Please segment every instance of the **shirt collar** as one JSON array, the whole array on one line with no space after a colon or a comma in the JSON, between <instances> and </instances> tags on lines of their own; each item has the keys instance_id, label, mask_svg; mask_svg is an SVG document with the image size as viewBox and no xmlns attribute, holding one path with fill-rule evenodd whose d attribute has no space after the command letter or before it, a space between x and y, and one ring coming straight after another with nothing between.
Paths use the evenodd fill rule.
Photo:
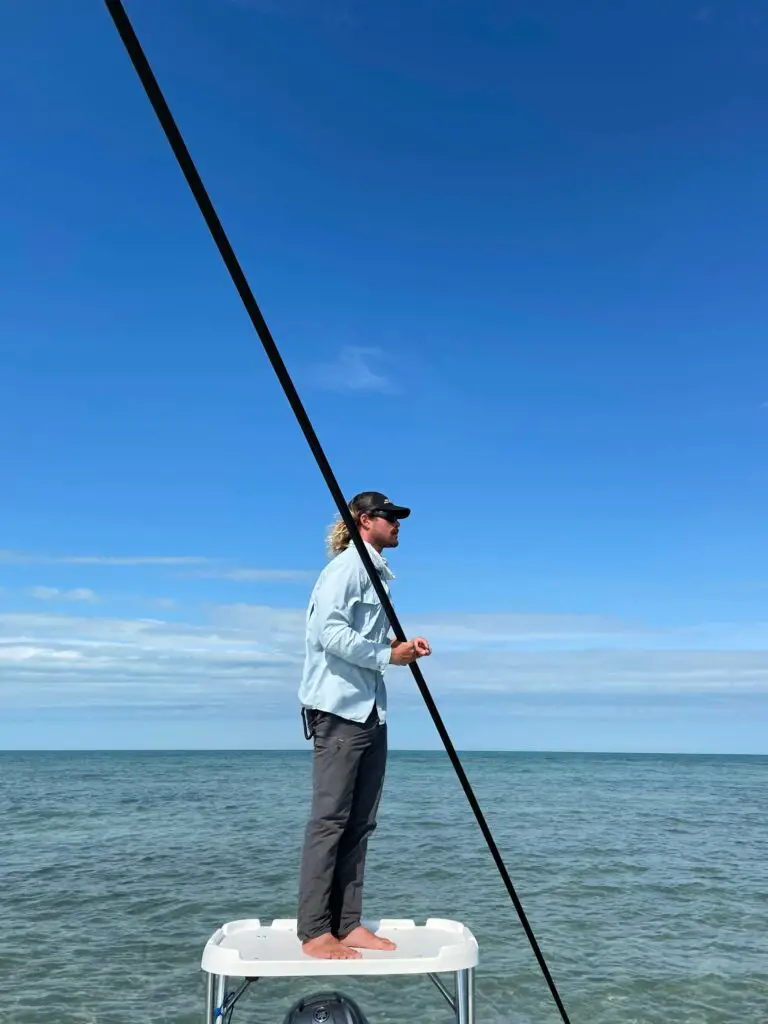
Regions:
<instances>
[{"instance_id":1,"label":"shirt collar","mask_svg":"<svg viewBox=\"0 0 768 1024\"><path fill-rule=\"evenodd\" d=\"M396 578L390 569L386 560L381 554L366 541L364 542L374 565L382 577L388 580Z\"/></svg>"}]
</instances>

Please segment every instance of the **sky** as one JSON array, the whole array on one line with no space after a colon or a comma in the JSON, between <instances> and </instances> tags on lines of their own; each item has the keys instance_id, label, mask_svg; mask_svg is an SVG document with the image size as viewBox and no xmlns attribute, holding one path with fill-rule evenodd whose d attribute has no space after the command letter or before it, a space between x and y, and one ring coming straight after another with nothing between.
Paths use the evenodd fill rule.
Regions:
<instances>
[{"instance_id":1,"label":"sky","mask_svg":"<svg viewBox=\"0 0 768 1024\"><path fill-rule=\"evenodd\" d=\"M625 4L560 0L399 0L382 6L339 0L126 0L126 8L346 496L373 487L414 508L390 559L394 603L408 635L427 635L435 652L420 664L456 748L768 753L768 568L766 556L768 389L768 259L767 0ZM323 537L336 509L106 11L101 4L12 3L0 9L0 482L0 748L304 747L297 702L307 596L326 559ZM408 669L388 670L392 748L440 748L439 737Z\"/></svg>"}]
</instances>

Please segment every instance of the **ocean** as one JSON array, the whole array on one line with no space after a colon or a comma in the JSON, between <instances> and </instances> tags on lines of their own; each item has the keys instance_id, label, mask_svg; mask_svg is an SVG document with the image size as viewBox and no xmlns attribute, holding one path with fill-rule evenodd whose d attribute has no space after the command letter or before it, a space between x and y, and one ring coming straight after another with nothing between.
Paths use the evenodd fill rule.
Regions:
<instances>
[{"instance_id":1,"label":"ocean","mask_svg":"<svg viewBox=\"0 0 768 1024\"><path fill-rule=\"evenodd\" d=\"M200 958L204 943L219 924L238 917L295 917L298 860L309 797L309 752L0 753L0 906L2 910L0 965L6 1017L16 1024L130 1024L142 1021L200 1024L205 1000ZM573 1024L766 1024L768 1014L768 757L466 753L461 757ZM480 944L476 1000L477 1024L549 1024L561 1018L446 754L392 752L378 826L369 848L365 913L374 916L458 918L473 930ZM427 978L335 979L332 983L359 1000L371 1024L446 1024L452 1013ZM319 978L257 982L235 1008L233 1022L280 1023L293 998L327 986Z\"/></svg>"}]
</instances>

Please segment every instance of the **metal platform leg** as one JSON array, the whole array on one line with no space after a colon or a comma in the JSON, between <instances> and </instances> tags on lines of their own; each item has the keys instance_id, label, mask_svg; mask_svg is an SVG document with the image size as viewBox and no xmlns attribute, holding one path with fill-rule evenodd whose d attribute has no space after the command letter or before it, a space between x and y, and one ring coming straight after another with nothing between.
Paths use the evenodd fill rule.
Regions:
<instances>
[{"instance_id":1,"label":"metal platform leg","mask_svg":"<svg viewBox=\"0 0 768 1024\"><path fill-rule=\"evenodd\" d=\"M219 974L216 978L216 1008L215 1013L217 1022L222 1016L224 1003L227 993L228 977Z\"/></svg>"},{"instance_id":2,"label":"metal platform leg","mask_svg":"<svg viewBox=\"0 0 768 1024\"><path fill-rule=\"evenodd\" d=\"M215 1024L215 1013L216 1005L215 1001L216 991L216 976L210 973L206 973L206 1006L204 1020L204 1024Z\"/></svg>"},{"instance_id":3,"label":"metal platform leg","mask_svg":"<svg viewBox=\"0 0 768 1024\"><path fill-rule=\"evenodd\" d=\"M455 977L455 1014L456 1024L474 1024L474 978L475 972L474 967L456 972Z\"/></svg>"},{"instance_id":4,"label":"metal platform leg","mask_svg":"<svg viewBox=\"0 0 768 1024\"><path fill-rule=\"evenodd\" d=\"M206 1000L205 1024L219 1024L219 1020L222 1015L222 1008L226 995L227 977L207 973Z\"/></svg>"}]
</instances>

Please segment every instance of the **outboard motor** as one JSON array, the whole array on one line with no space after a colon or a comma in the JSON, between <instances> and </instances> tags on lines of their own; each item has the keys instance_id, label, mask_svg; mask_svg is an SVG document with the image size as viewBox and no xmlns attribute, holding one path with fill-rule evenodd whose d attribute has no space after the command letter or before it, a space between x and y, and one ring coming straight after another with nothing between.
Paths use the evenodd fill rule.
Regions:
<instances>
[{"instance_id":1,"label":"outboard motor","mask_svg":"<svg viewBox=\"0 0 768 1024\"><path fill-rule=\"evenodd\" d=\"M299 999L291 1008L284 1019L284 1024L369 1024L360 1008L354 1000L337 992L315 994L309 997Z\"/></svg>"}]
</instances>

